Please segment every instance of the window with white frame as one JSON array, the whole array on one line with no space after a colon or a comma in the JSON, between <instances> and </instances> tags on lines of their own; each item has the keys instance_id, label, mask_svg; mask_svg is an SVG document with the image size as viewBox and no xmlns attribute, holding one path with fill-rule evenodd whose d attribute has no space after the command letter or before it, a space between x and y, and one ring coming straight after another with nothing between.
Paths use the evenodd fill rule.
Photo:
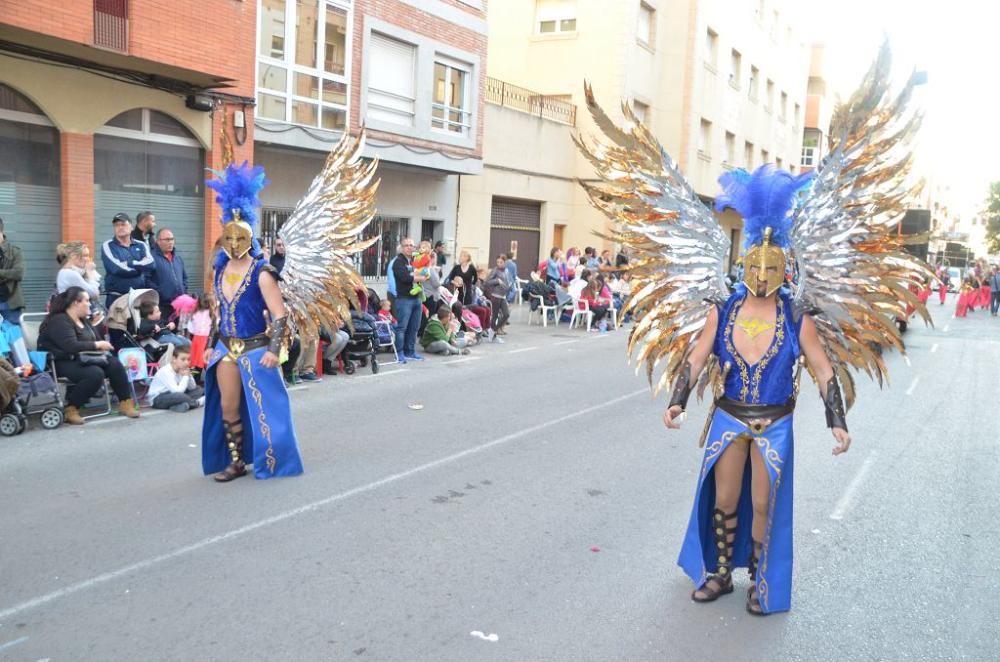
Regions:
<instances>
[{"instance_id":1,"label":"window with white frame","mask_svg":"<svg viewBox=\"0 0 1000 662\"><path fill-rule=\"evenodd\" d=\"M712 130L712 122L701 118L700 125L699 141L698 148L699 154L706 156L710 156L711 152Z\"/></svg>"},{"instance_id":2,"label":"window with white frame","mask_svg":"<svg viewBox=\"0 0 1000 662\"><path fill-rule=\"evenodd\" d=\"M368 69L367 116L371 119L407 126L413 126L416 112L416 46L373 31L370 41Z\"/></svg>"},{"instance_id":3,"label":"window with white frame","mask_svg":"<svg viewBox=\"0 0 1000 662\"><path fill-rule=\"evenodd\" d=\"M801 152L801 157L800 164L804 167L813 167L816 163L816 157L817 147L813 145L803 145Z\"/></svg>"},{"instance_id":4,"label":"window with white frame","mask_svg":"<svg viewBox=\"0 0 1000 662\"><path fill-rule=\"evenodd\" d=\"M718 55L718 34L709 27L706 32L704 59L707 65L713 68L717 67Z\"/></svg>"},{"instance_id":5,"label":"window with white frame","mask_svg":"<svg viewBox=\"0 0 1000 662\"><path fill-rule=\"evenodd\" d=\"M633 114L639 121L648 126L649 114L649 105L637 100L633 100L632 105Z\"/></svg>"},{"instance_id":6,"label":"window with white frame","mask_svg":"<svg viewBox=\"0 0 1000 662\"><path fill-rule=\"evenodd\" d=\"M727 131L725 134L725 138L723 158L723 162L729 164L733 164L735 159L734 151L735 149L735 135L732 133Z\"/></svg>"},{"instance_id":7,"label":"window with white frame","mask_svg":"<svg viewBox=\"0 0 1000 662\"><path fill-rule=\"evenodd\" d=\"M742 57L739 51L732 49L731 54L730 70L729 81L732 86L738 89L741 85Z\"/></svg>"},{"instance_id":8,"label":"window with white frame","mask_svg":"<svg viewBox=\"0 0 1000 662\"><path fill-rule=\"evenodd\" d=\"M266 119L342 131L347 125L349 87L349 25L351 0L259 0L259 39L257 49L257 118Z\"/></svg>"},{"instance_id":9,"label":"window with white frame","mask_svg":"<svg viewBox=\"0 0 1000 662\"><path fill-rule=\"evenodd\" d=\"M431 125L433 129L466 136L471 127L470 76L471 66L438 56L436 56L434 68L434 84Z\"/></svg>"},{"instance_id":10,"label":"window with white frame","mask_svg":"<svg viewBox=\"0 0 1000 662\"><path fill-rule=\"evenodd\" d=\"M637 39L639 43L652 49L655 44L655 8L644 2L640 2L638 17L637 34Z\"/></svg>"},{"instance_id":11,"label":"window with white frame","mask_svg":"<svg viewBox=\"0 0 1000 662\"><path fill-rule=\"evenodd\" d=\"M576 0L536 0L535 24L537 34L575 33L577 28Z\"/></svg>"}]
</instances>

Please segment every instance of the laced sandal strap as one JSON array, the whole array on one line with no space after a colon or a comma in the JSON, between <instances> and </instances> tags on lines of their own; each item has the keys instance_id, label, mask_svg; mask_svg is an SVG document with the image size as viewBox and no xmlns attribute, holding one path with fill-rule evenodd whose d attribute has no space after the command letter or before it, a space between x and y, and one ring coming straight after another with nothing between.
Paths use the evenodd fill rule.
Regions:
<instances>
[{"instance_id":1,"label":"laced sandal strap","mask_svg":"<svg viewBox=\"0 0 1000 662\"><path fill-rule=\"evenodd\" d=\"M724 595L730 594L734 590L731 576L728 572L724 575L720 574L715 574L709 575L704 584L699 588L692 592L691 597L694 602L711 602Z\"/></svg>"},{"instance_id":2,"label":"laced sandal strap","mask_svg":"<svg viewBox=\"0 0 1000 662\"><path fill-rule=\"evenodd\" d=\"M229 482L247 474L246 467L242 461L235 461L229 465L222 471L214 475L213 477L216 482Z\"/></svg>"}]
</instances>

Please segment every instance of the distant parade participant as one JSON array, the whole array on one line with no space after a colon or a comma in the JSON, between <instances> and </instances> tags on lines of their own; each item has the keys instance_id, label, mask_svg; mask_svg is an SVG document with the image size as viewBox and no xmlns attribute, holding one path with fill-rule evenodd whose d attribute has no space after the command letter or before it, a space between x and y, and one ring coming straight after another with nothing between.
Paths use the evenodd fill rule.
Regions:
<instances>
[{"instance_id":1,"label":"distant parade participant","mask_svg":"<svg viewBox=\"0 0 1000 662\"><path fill-rule=\"evenodd\" d=\"M946 268L942 267L939 271L938 275L939 283L938 294L939 292L940 305L944 305L950 283L950 274Z\"/></svg>"}]
</instances>

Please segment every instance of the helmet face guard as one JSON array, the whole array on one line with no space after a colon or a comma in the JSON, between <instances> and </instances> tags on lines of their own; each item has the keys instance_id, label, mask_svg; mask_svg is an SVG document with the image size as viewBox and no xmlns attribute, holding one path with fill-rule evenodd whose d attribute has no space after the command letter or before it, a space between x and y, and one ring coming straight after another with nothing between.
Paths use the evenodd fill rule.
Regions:
<instances>
[{"instance_id":1,"label":"helmet face guard","mask_svg":"<svg viewBox=\"0 0 1000 662\"><path fill-rule=\"evenodd\" d=\"M785 276L786 255L783 249L770 244L771 229L766 227L762 244L752 246L747 252L744 261L744 267L743 282L751 294L760 297L770 296L783 284Z\"/></svg>"},{"instance_id":2,"label":"helmet face guard","mask_svg":"<svg viewBox=\"0 0 1000 662\"><path fill-rule=\"evenodd\" d=\"M230 259L239 259L243 257L251 250L253 241L253 231L250 225L243 221L239 220L233 220L226 224L223 232L222 241L222 249L228 255Z\"/></svg>"}]
</instances>

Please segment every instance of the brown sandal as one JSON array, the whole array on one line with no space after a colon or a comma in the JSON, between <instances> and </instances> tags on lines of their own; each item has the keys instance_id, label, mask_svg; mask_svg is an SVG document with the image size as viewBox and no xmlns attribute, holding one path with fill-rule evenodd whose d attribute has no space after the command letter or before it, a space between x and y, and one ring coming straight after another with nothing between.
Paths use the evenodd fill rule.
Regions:
<instances>
[{"instance_id":1,"label":"brown sandal","mask_svg":"<svg viewBox=\"0 0 1000 662\"><path fill-rule=\"evenodd\" d=\"M691 599L696 602L703 603L714 601L723 595L732 593L734 589L731 574L732 564L733 542L735 538L736 526L727 527L726 523L737 518L737 513L727 514L718 508L714 511L712 524L714 531L714 538L718 554L718 565L716 573L709 575L705 583L691 594Z\"/></svg>"},{"instance_id":2,"label":"brown sandal","mask_svg":"<svg viewBox=\"0 0 1000 662\"><path fill-rule=\"evenodd\" d=\"M751 583L747 593L746 608L747 612L753 615L762 616L766 615L760 603L759 598L756 581L757 570L762 547L762 543L753 540L753 552L748 565L748 570Z\"/></svg>"},{"instance_id":3,"label":"brown sandal","mask_svg":"<svg viewBox=\"0 0 1000 662\"><path fill-rule=\"evenodd\" d=\"M242 450L243 446L242 439L242 421L223 421L226 441L228 448L232 458L232 462L221 472L217 473L213 477L215 481L220 483L229 482L247 474L245 462L242 459Z\"/></svg>"}]
</instances>

